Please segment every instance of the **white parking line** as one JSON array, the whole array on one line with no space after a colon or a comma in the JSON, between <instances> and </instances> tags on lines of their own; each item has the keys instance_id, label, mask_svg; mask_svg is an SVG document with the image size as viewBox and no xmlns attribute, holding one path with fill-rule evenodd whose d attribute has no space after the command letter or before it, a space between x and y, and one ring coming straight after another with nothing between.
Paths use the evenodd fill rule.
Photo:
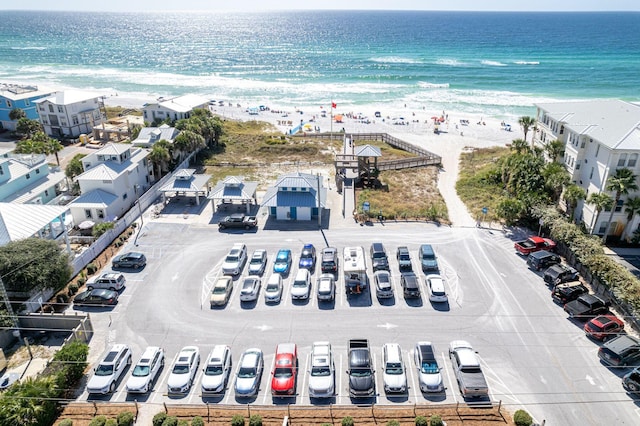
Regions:
<instances>
[{"instance_id":1,"label":"white parking line","mask_svg":"<svg viewBox=\"0 0 640 426\"><path fill-rule=\"evenodd\" d=\"M447 360L447 356L446 358L444 352L442 352L441 355L443 359L443 368L445 369L449 383L449 388L453 397L455 403L459 402L456 395L457 391L457 381L454 383L448 369L445 367ZM446 391L445 389L445 393L446 395Z\"/></svg>"},{"instance_id":2,"label":"white parking line","mask_svg":"<svg viewBox=\"0 0 640 426\"><path fill-rule=\"evenodd\" d=\"M343 373L342 366L343 356L344 355L340 354L339 359L339 367L340 368L336 369L336 373L339 378L339 383L337 387L336 385L336 400L337 404L339 402L338 400L342 395L343 388L342 387L342 383L344 372Z\"/></svg>"},{"instance_id":3,"label":"white parking line","mask_svg":"<svg viewBox=\"0 0 640 426\"><path fill-rule=\"evenodd\" d=\"M373 362L372 367L374 368L374 372L373 376L374 380L374 388L376 392L376 394L380 394L381 392L379 389L378 384L378 380L376 379L375 368L376 364L377 366L376 355L377 354L373 353ZM376 396L377 395L374 395L374 399ZM382 393L384 391L383 389Z\"/></svg>"},{"instance_id":4,"label":"white parking line","mask_svg":"<svg viewBox=\"0 0 640 426\"><path fill-rule=\"evenodd\" d=\"M201 377L204 371L200 368L200 364L197 371L191 386L191 388L189 392L188 401L191 405L193 397L197 394L197 395L201 396L201 392L197 391L198 386L201 382Z\"/></svg>"},{"instance_id":5,"label":"white parking line","mask_svg":"<svg viewBox=\"0 0 640 426\"><path fill-rule=\"evenodd\" d=\"M409 372L409 374L411 381L411 386L412 390L407 390L408 395L411 395L412 392L415 399L416 403L421 395L421 392L419 382L419 378L417 381L414 373L415 369L415 363L413 362L412 349L407 352L407 359L406 368Z\"/></svg>"},{"instance_id":6,"label":"white parking line","mask_svg":"<svg viewBox=\"0 0 640 426\"><path fill-rule=\"evenodd\" d=\"M275 356L274 354L270 369L266 372L267 378L267 384L263 399L263 405L266 405L267 401L267 397L271 395L271 387L272 373L274 369L275 363Z\"/></svg>"},{"instance_id":7,"label":"white parking line","mask_svg":"<svg viewBox=\"0 0 640 426\"><path fill-rule=\"evenodd\" d=\"M176 360L179 354L176 354L172 360L170 364L165 362L165 367L166 371L164 373L162 378L157 382L155 387L157 388L151 402L154 402L157 395L163 395L163 394L160 390L160 386L157 385L161 385L164 383L166 387L166 382L171 371L171 368Z\"/></svg>"},{"instance_id":8,"label":"white parking line","mask_svg":"<svg viewBox=\"0 0 640 426\"><path fill-rule=\"evenodd\" d=\"M304 368L302 370L298 369L298 377L299 379L301 374L303 379L302 382L302 388L298 391L300 398L300 399L302 403L302 398L304 398L306 389L307 387L306 382L308 374L309 364L310 354L307 354L305 358L304 364Z\"/></svg>"}]
</instances>

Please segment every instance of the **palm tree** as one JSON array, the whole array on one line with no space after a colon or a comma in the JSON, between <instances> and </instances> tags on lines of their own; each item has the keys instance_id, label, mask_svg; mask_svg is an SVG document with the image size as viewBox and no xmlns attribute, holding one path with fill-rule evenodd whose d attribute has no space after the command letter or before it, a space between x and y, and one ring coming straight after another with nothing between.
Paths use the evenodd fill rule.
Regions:
<instances>
[{"instance_id":1,"label":"palm tree","mask_svg":"<svg viewBox=\"0 0 640 426\"><path fill-rule=\"evenodd\" d=\"M596 212L591 224L591 233L593 235L594 227L602 210L607 209L612 209L614 200L611 197L611 196L605 193L593 193L588 196L587 203L594 204Z\"/></svg>"},{"instance_id":2,"label":"palm tree","mask_svg":"<svg viewBox=\"0 0 640 426\"><path fill-rule=\"evenodd\" d=\"M621 169L617 169L614 175L609 177L606 187L607 190L615 192L614 202L614 206L617 206L622 195L626 195L631 191L635 191L639 188L636 182L637 177L629 168L622 168ZM603 245L605 244L608 236L608 231L616 208L612 208L609 218L607 228L602 238Z\"/></svg>"},{"instance_id":3,"label":"palm tree","mask_svg":"<svg viewBox=\"0 0 640 426\"><path fill-rule=\"evenodd\" d=\"M521 139L516 139L512 141L510 149L515 152L519 154L526 153L529 149L528 143L525 140Z\"/></svg>"},{"instance_id":4,"label":"palm tree","mask_svg":"<svg viewBox=\"0 0 640 426\"><path fill-rule=\"evenodd\" d=\"M149 160L158 171L159 172L155 175L158 180L162 175L162 171L170 161L171 157L168 146L169 142L163 139L155 143L149 155Z\"/></svg>"},{"instance_id":5,"label":"palm tree","mask_svg":"<svg viewBox=\"0 0 640 426\"><path fill-rule=\"evenodd\" d=\"M550 159L555 162L556 162L560 156L561 158L564 154L564 143L559 140L555 140L550 142L545 145L544 149Z\"/></svg>"},{"instance_id":6,"label":"palm tree","mask_svg":"<svg viewBox=\"0 0 640 426\"><path fill-rule=\"evenodd\" d=\"M542 175L545 181L545 185L552 194L552 199L556 204L559 200L563 187L569 184L571 178L569 172L565 169L563 165L555 162L552 162L545 165L542 171Z\"/></svg>"},{"instance_id":7,"label":"palm tree","mask_svg":"<svg viewBox=\"0 0 640 426\"><path fill-rule=\"evenodd\" d=\"M627 214L627 222L623 231L622 237L623 241L627 235L627 229L636 214L640 212L640 197L633 197L628 199L627 199L625 204L626 206L625 211Z\"/></svg>"},{"instance_id":8,"label":"palm tree","mask_svg":"<svg viewBox=\"0 0 640 426\"><path fill-rule=\"evenodd\" d=\"M22 109L18 108L13 108L9 113L9 119L13 121L18 120L21 118L26 118L26 114Z\"/></svg>"},{"instance_id":9,"label":"palm tree","mask_svg":"<svg viewBox=\"0 0 640 426\"><path fill-rule=\"evenodd\" d=\"M22 425L31 425L52 424L56 413L56 404L55 400L58 396L58 390L54 376L49 376L44 378L28 378L24 381L18 384L13 386L5 392L6 399L6 403L0 407L0 420L3 424Z\"/></svg>"},{"instance_id":10,"label":"palm tree","mask_svg":"<svg viewBox=\"0 0 640 426\"><path fill-rule=\"evenodd\" d=\"M570 213L570 222L574 220L575 209L579 201L586 198L586 190L579 186L575 184L570 184L565 187L563 195L563 199L565 200L568 209Z\"/></svg>"},{"instance_id":11,"label":"palm tree","mask_svg":"<svg viewBox=\"0 0 640 426\"><path fill-rule=\"evenodd\" d=\"M536 121L535 118L527 116L523 116L519 118L518 122L521 126L523 129L524 135L524 139L526 142L527 134L528 132L531 127L534 126Z\"/></svg>"}]
</instances>

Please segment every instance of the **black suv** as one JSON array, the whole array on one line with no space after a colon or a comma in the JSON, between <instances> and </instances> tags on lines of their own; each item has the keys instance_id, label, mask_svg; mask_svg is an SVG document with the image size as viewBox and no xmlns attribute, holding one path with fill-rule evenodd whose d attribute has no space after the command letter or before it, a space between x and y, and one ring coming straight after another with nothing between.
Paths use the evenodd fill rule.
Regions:
<instances>
[{"instance_id":1,"label":"black suv","mask_svg":"<svg viewBox=\"0 0 640 426\"><path fill-rule=\"evenodd\" d=\"M588 294L588 289L583 285L579 282L570 282L568 283L563 283L555 286L552 292L552 298L557 304L563 305L567 303L576 299L583 294Z\"/></svg>"},{"instance_id":2,"label":"black suv","mask_svg":"<svg viewBox=\"0 0 640 426\"><path fill-rule=\"evenodd\" d=\"M372 243L370 250L370 254L372 262L373 271L382 270L389 270L389 266L387 254L385 249L382 243Z\"/></svg>"},{"instance_id":3,"label":"black suv","mask_svg":"<svg viewBox=\"0 0 640 426\"><path fill-rule=\"evenodd\" d=\"M397 248L397 259L399 266L400 271L412 271L412 264L410 256L410 252L406 246L401 246Z\"/></svg>"},{"instance_id":4,"label":"black suv","mask_svg":"<svg viewBox=\"0 0 640 426\"><path fill-rule=\"evenodd\" d=\"M569 266L562 264L557 264L552 266L545 270L543 277L544 281L550 286L577 280L578 276L577 270Z\"/></svg>"},{"instance_id":5,"label":"black suv","mask_svg":"<svg viewBox=\"0 0 640 426\"><path fill-rule=\"evenodd\" d=\"M419 280L417 276L411 272L401 274L401 285L403 289L403 293L405 298L420 298L420 293Z\"/></svg>"},{"instance_id":6,"label":"black suv","mask_svg":"<svg viewBox=\"0 0 640 426\"><path fill-rule=\"evenodd\" d=\"M527 259L527 264L533 269L537 271L541 270L560 263L562 259L558 255L545 250L530 253Z\"/></svg>"}]
</instances>

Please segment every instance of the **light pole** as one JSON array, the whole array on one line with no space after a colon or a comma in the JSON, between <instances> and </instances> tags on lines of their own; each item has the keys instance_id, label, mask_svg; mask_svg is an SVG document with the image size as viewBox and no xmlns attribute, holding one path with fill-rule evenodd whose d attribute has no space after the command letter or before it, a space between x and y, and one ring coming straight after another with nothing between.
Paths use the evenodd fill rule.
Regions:
<instances>
[{"instance_id":1,"label":"light pole","mask_svg":"<svg viewBox=\"0 0 640 426\"><path fill-rule=\"evenodd\" d=\"M143 224L144 226L143 219L143 214L140 203L139 193L140 185L135 183L134 188L134 189L136 193L136 202L138 206L139 210L141 223L140 228L138 232L135 237L134 244L136 247L138 246L137 241L138 237L140 234L142 230Z\"/></svg>"}]
</instances>

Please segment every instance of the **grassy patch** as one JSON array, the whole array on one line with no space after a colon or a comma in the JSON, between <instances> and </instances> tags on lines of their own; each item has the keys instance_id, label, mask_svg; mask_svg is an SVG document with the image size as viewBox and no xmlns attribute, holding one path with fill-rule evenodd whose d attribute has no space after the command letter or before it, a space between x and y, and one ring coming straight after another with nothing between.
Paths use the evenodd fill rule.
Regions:
<instances>
[{"instance_id":1,"label":"grassy patch","mask_svg":"<svg viewBox=\"0 0 640 426\"><path fill-rule=\"evenodd\" d=\"M459 196L466 205L473 218L482 217L482 207L488 207L487 221L497 221L496 211L498 205L505 195L501 184L495 183L497 169L496 164L499 159L508 155L510 151L506 148L486 148L482 149L475 149L461 154L458 180L456 184L456 189Z\"/></svg>"},{"instance_id":2,"label":"grassy patch","mask_svg":"<svg viewBox=\"0 0 640 426\"><path fill-rule=\"evenodd\" d=\"M381 140L377 140L357 141L357 134L354 138L357 146L370 145L379 148L381 151L382 156L379 159L379 161L402 159L414 157L416 156L415 154L399 149L387 144Z\"/></svg>"}]
</instances>

